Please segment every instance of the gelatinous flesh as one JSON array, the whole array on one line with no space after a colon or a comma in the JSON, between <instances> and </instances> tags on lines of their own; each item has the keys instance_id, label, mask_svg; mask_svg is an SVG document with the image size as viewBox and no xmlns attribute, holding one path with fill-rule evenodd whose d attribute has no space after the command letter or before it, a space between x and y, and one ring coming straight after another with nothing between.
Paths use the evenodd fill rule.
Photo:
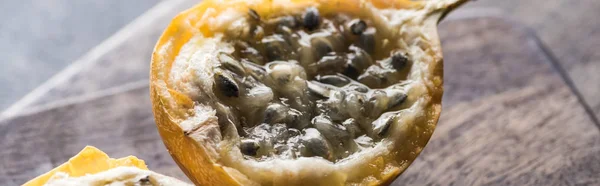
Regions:
<instances>
[{"instance_id":1,"label":"gelatinous flesh","mask_svg":"<svg viewBox=\"0 0 600 186\"><path fill-rule=\"evenodd\" d=\"M230 107L239 119L240 150L246 157L259 160L274 157L280 158L319 157L332 161L340 160L362 149L371 147L378 141L384 138L398 112L407 107L402 103L408 98L401 84L406 78L412 64L409 56L399 52L387 41L395 39L378 35L371 21L365 18L360 19L349 15L321 15L316 8L308 8L302 14L265 19L252 10L247 13L248 28L242 32L233 30L225 34L226 42L232 43L236 51L231 54L219 53L220 66L215 67L214 91L223 104Z\"/></svg>"}]
</instances>

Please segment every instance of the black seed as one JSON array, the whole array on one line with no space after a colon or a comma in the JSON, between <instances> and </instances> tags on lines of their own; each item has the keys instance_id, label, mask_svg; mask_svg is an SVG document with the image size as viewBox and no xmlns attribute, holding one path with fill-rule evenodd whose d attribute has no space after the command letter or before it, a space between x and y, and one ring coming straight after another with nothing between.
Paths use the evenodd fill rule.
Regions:
<instances>
[{"instance_id":1,"label":"black seed","mask_svg":"<svg viewBox=\"0 0 600 186\"><path fill-rule=\"evenodd\" d=\"M329 84L340 87L348 84L351 81L343 77L336 75L326 75L318 78L318 82L319 81L323 83Z\"/></svg>"},{"instance_id":2,"label":"black seed","mask_svg":"<svg viewBox=\"0 0 600 186\"><path fill-rule=\"evenodd\" d=\"M248 13L251 18L256 21L260 21L260 17L258 13L254 10L253 9L249 9L249 12Z\"/></svg>"},{"instance_id":3,"label":"black seed","mask_svg":"<svg viewBox=\"0 0 600 186\"><path fill-rule=\"evenodd\" d=\"M318 96L320 98L328 98L330 93L330 89L326 86L318 82L311 81L307 81L308 90L314 95Z\"/></svg>"},{"instance_id":4,"label":"black seed","mask_svg":"<svg viewBox=\"0 0 600 186\"><path fill-rule=\"evenodd\" d=\"M351 90L363 93L367 93L369 90L370 89L366 86L362 84L358 83L352 83L348 85L347 85L345 89Z\"/></svg>"},{"instance_id":5,"label":"black seed","mask_svg":"<svg viewBox=\"0 0 600 186\"><path fill-rule=\"evenodd\" d=\"M241 141L240 148L241 152L246 155L255 156L257 155L257 152L260 147L258 143L256 141L248 139L245 139Z\"/></svg>"},{"instance_id":6,"label":"black seed","mask_svg":"<svg viewBox=\"0 0 600 186\"><path fill-rule=\"evenodd\" d=\"M215 82L220 91L226 96L229 97L239 97L239 89L236 83L232 80L220 74L217 74L216 77Z\"/></svg>"},{"instance_id":7,"label":"black seed","mask_svg":"<svg viewBox=\"0 0 600 186\"><path fill-rule=\"evenodd\" d=\"M289 128L287 132L287 134L290 138L291 137L297 136L301 134L299 130L294 128Z\"/></svg>"},{"instance_id":8,"label":"black seed","mask_svg":"<svg viewBox=\"0 0 600 186\"><path fill-rule=\"evenodd\" d=\"M395 118L395 114L397 113L386 113L383 115L378 119L373 122L373 126L374 126L373 130L378 137L382 137L387 134L387 133L393 122Z\"/></svg>"},{"instance_id":9,"label":"black seed","mask_svg":"<svg viewBox=\"0 0 600 186\"><path fill-rule=\"evenodd\" d=\"M346 119L342 124L347 130L351 137L358 137L361 133L362 135L362 131L360 128L358 123L357 122L354 118L348 118L350 119Z\"/></svg>"},{"instance_id":10,"label":"black seed","mask_svg":"<svg viewBox=\"0 0 600 186\"><path fill-rule=\"evenodd\" d=\"M140 185L152 185L150 181L150 176L148 176L141 178L139 181Z\"/></svg>"},{"instance_id":11,"label":"black seed","mask_svg":"<svg viewBox=\"0 0 600 186\"><path fill-rule=\"evenodd\" d=\"M406 100L407 96L406 94L402 93L397 93L390 96L390 100L388 108L393 108L401 104Z\"/></svg>"},{"instance_id":12,"label":"black seed","mask_svg":"<svg viewBox=\"0 0 600 186\"><path fill-rule=\"evenodd\" d=\"M334 51L331 42L327 38L323 37L321 38L314 38L312 41L312 46L315 50L316 53L315 60L318 60L330 53Z\"/></svg>"},{"instance_id":13,"label":"black seed","mask_svg":"<svg viewBox=\"0 0 600 186\"><path fill-rule=\"evenodd\" d=\"M301 141L302 146L300 148L301 154L305 157L309 157L318 156L322 157L326 159L330 159L331 157L331 151L330 147L328 143L321 135L318 130L314 129L315 128L310 128L305 130L304 129L305 134L306 135L302 136Z\"/></svg>"},{"instance_id":14,"label":"black seed","mask_svg":"<svg viewBox=\"0 0 600 186\"><path fill-rule=\"evenodd\" d=\"M264 45L267 58L269 61L284 60L289 56L294 54L294 52L290 45L279 35L274 35L266 37L261 41Z\"/></svg>"},{"instance_id":15,"label":"black seed","mask_svg":"<svg viewBox=\"0 0 600 186\"><path fill-rule=\"evenodd\" d=\"M244 60L242 60L242 64L246 71L250 73L250 75L258 80L261 80L264 76L266 73L266 69L265 71L264 67L258 65L252 62Z\"/></svg>"},{"instance_id":16,"label":"black seed","mask_svg":"<svg viewBox=\"0 0 600 186\"><path fill-rule=\"evenodd\" d=\"M368 86L373 87L380 87L382 83L382 78L369 73L364 73L366 74L363 74L357 78L358 81Z\"/></svg>"},{"instance_id":17,"label":"black seed","mask_svg":"<svg viewBox=\"0 0 600 186\"><path fill-rule=\"evenodd\" d=\"M390 122L385 124L380 130L378 133L379 136L382 137L386 134L387 134L387 132L391 126L391 119Z\"/></svg>"},{"instance_id":18,"label":"black seed","mask_svg":"<svg viewBox=\"0 0 600 186\"><path fill-rule=\"evenodd\" d=\"M316 69L318 74L334 74L339 73L339 72L344 70L344 66L346 62L345 56L341 56L333 55L330 54L323 57L313 66L317 68Z\"/></svg>"},{"instance_id":19,"label":"black seed","mask_svg":"<svg viewBox=\"0 0 600 186\"><path fill-rule=\"evenodd\" d=\"M353 23L350 28L351 32L355 35L359 35L363 33L366 30L367 26L365 22L361 20L360 20Z\"/></svg>"},{"instance_id":20,"label":"black seed","mask_svg":"<svg viewBox=\"0 0 600 186\"><path fill-rule=\"evenodd\" d=\"M311 30L317 29L320 23L320 16L318 10L315 8L309 8L304 12L303 17L303 24L306 29Z\"/></svg>"},{"instance_id":21,"label":"black seed","mask_svg":"<svg viewBox=\"0 0 600 186\"><path fill-rule=\"evenodd\" d=\"M403 55L404 54L397 53L392 56L391 63L392 67L397 70L402 70L408 63L408 58Z\"/></svg>"},{"instance_id":22,"label":"black seed","mask_svg":"<svg viewBox=\"0 0 600 186\"><path fill-rule=\"evenodd\" d=\"M360 73L356 67L352 64L347 64L345 70L344 68L343 74L353 79L356 79L360 74Z\"/></svg>"},{"instance_id":23,"label":"black seed","mask_svg":"<svg viewBox=\"0 0 600 186\"><path fill-rule=\"evenodd\" d=\"M349 63L351 63L355 66L361 69L364 69L368 67L373 64L371 57L367 52L360 48L353 45L349 47L349 50L352 52L348 54Z\"/></svg>"},{"instance_id":24,"label":"black seed","mask_svg":"<svg viewBox=\"0 0 600 186\"><path fill-rule=\"evenodd\" d=\"M367 31L360 35L358 41L357 46L361 48L370 54L373 54L375 51L376 44L375 31L367 30Z\"/></svg>"},{"instance_id":25,"label":"black seed","mask_svg":"<svg viewBox=\"0 0 600 186\"><path fill-rule=\"evenodd\" d=\"M338 124L334 124L329 118L320 115L313 118L311 122L320 133L329 141L333 144L335 145L342 144L349 140L350 139L350 135L349 134L346 130L341 128Z\"/></svg>"},{"instance_id":26,"label":"black seed","mask_svg":"<svg viewBox=\"0 0 600 186\"><path fill-rule=\"evenodd\" d=\"M222 66L226 69L229 70L234 73L242 76L245 75L245 71L242 65L230 55L225 53L220 53L218 56L219 61L220 61Z\"/></svg>"},{"instance_id":27,"label":"black seed","mask_svg":"<svg viewBox=\"0 0 600 186\"><path fill-rule=\"evenodd\" d=\"M281 60L283 59L284 51L282 51L282 48L280 43L276 43L272 42L274 43L267 43L266 46L266 55L269 61Z\"/></svg>"},{"instance_id":28,"label":"black seed","mask_svg":"<svg viewBox=\"0 0 600 186\"><path fill-rule=\"evenodd\" d=\"M286 118L287 113L289 110L289 108L281 104L275 103L276 104L271 104L265 109L264 116L264 123L276 123L280 122Z\"/></svg>"}]
</instances>

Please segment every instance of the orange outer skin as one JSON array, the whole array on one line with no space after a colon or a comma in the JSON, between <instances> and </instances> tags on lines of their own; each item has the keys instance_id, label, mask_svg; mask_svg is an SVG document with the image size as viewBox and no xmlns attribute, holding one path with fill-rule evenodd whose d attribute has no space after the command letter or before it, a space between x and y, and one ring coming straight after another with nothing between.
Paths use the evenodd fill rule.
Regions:
<instances>
[{"instance_id":1,"label":"orange outer skin","mask_svg":"<svg viewBox=\"0 0 600 186\"><path fill-rule=\"evenodd\" d=\"M74 177L84 176L88 174L93 174L108 170L113 168L125 166L137 167L144 170L148 170L144 161L139 159L134 156L130 156L118 159L109 158L109 156L100 150L92 146L86 146L83 150L63 164L42 175L39 176L22 185L25 186L42 186L55 174L59 172L64 172L69 174L69 176Z\"/></svg>"},{"instance_id":2,"label":"orange outer skin","mask_svg":"<svg viewBox=\"0 0 600 186\"><path fill-rule=\"evenodd\" d=\"M321 11L352 12L360 12L360 4L365 0L252 0L248 1L240 0L205 0L200 3L176 16L161 36L156 45L152 55L150 77L150 92L154 115L159 132L171 156L187 176L197 185L251 185L255 183L242 174L211 160L203 146L184 134L178 123L189 113L194 104L192 100L186 96L173 90L168 83L171 66L181 47L196 34L202 34L206 37L212 37L211 25L202 19L209 8L213 11L220 12L227 8L232 8L244 12L251 8L258 12L261 16L276 16L277 13L297 10L301 7L318 6ZM431 83L428 87L431 98L430 104L426 108L423 123L428 127L419 129L418 134L406 136L407 141L400 144L409 149L396 152L397 159L402 161L399 166L389 168L375 175L380 179L369 182L360 182L369 185L386 185L392 182L418 155L428 141L439 118L441 110L442 84L443 71L440 45L436 25L439 19L449 11L466 0L455 0L452 5L438 12L433 12L428 21L425 31L429 33L436 47L434 63L431 72L433 77ZM421 2L406 0L368 0L377 8L410 8L422 6Z\"/></svg>"}]
</instances>

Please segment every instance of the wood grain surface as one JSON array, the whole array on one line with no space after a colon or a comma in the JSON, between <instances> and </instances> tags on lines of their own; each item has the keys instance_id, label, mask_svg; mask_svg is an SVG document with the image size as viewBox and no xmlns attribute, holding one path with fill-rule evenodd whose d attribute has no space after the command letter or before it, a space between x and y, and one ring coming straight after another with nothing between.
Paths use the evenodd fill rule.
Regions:
<instances>
[{"instance_id":1,"label":"wood grain surface","mask_svg":"<svg viewBox=\"0 0 600 186\"><path fill-rule=\"evenodd\" d=\"M600 16L600 1L596 0L520 0L479 0L468 3L464 8L485 8L489 10L491 8L498 10L508 19L517 20L532 28L546 45L548 50L555 54L556 59L565 70L575 86L597 117L600 117L600 52L597 51L600 46L600 22L597 21Z\"/></svg>"},{"instance_id":2,"label":"wood grain surface","mask_svg":"<svg viewBox=\"0 0 600 186\"><path fill-rule=\"evenodd\" d=\"M557 72L531 32L524 28L499 18L476 18L442 23L440 30L446 62L445 67L445 90L442 117L430 142L420 156L394 184L400 185L600 185L600 132L582 106L580 102Z\"/></svg>"},{"instance_id":3,"label":"wood grain surface","mask_svg":"<svg viewBox=\"0 0 600 186\"><path fill-rule=\"evenodd\" d=\"M549 60L548 55L541 50L534 36L528 31L519 25L500 18L484 17L446 21L440 28L445 57L445 81L444 110L439 124L430 143L415 163L392 184L397 185L600 185L600 132L583 108L573 91L569 88ZM130 83L118 89L104 90L91 96L81 96L44 107L33 108L29 111L0 122L0 148L4 149L0 154L0 182L9 185L18 185L62 163L86 145L95 145L114 157L135 155L145 160L151 169L169 175L185 179L166 151L157 133L151 113L148 89L143 83ZM116 57L102 56L107 58L95 73L127 73L131 76L147 74L147 69L126 67ZM119 75L99 80L101 82L119 82ZM91 79L85 74L78 74L83 79ZM127 55L127 47L118 51Z\"/></svg>"}]
</instances>

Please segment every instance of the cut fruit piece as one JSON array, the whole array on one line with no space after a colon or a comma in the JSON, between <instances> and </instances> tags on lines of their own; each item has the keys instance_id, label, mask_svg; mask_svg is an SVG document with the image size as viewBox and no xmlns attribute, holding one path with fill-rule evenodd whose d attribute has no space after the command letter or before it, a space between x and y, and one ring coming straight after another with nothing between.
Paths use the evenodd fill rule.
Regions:
<instances>
[{"instance_id":1,"label":"cut fruit piece","mask_svg":"<svg viewBox=\"0 0 600 186\"><path fill-rule=\"evenodd\" d=\"M467 0L394 1L372 0L238 0L226 1L206 0L177 16L161 36L153 52L151 70L151 95L156 122L163 141L174 159L190 179L198 185L365 185L389 183L410 165L428 141L436 125L441 110L442 82L442 55L436 25L445 14Z\"/></svg>"},{"instance_id":2,"label":"cut fruit piece","mask_svg":"<svg viewBox=\"0 0 600 186\"><path fill-rule=\"evenodd\" d=\"M101 186L113 183L131 184L135 184L153 186L169 185L180 186L190 186L190 184L162 175L148 171L144 161L133 156L129 156L124 158L116 159L109 158L107 154L92 146L86 146L83 150L63 164L46 173L35 178L27 182L22 186L40 186L45 185L49 186L56 185L64 186L71 185L78 185Z\"/></svg>"}]
</instances>

